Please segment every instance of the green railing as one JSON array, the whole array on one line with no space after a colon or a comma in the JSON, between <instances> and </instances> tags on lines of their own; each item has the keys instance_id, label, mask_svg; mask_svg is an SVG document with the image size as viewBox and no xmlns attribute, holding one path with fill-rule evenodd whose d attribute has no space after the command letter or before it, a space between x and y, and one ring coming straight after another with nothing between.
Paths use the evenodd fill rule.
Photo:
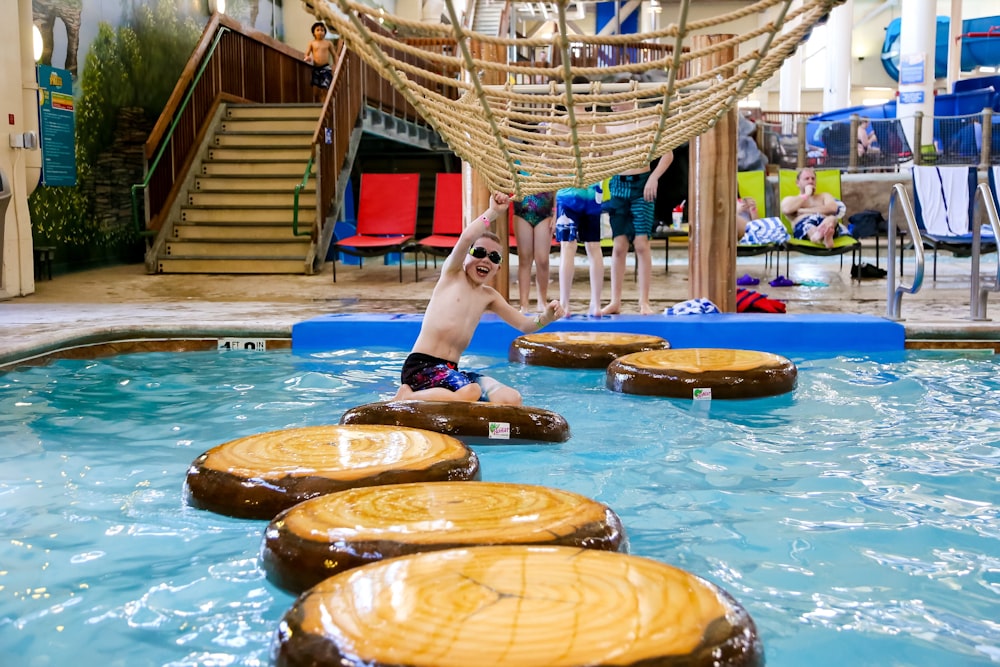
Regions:
<instances>
[{"instance_id":1,"label":"green railing","mask_svg":"<svg viewBox=\"0 0 1000 667\"><path fill-rule=\"evenodd\" d=\"M170 126L150 166L142 183L131 185L131 200L133 224L136 232L140 237L155 236L159 230L148 230L143 228L139 221L138 193L147 188L159 162L170 144L169 140L172 136L182 116L193 95L197 85L204 73L221 40L222 36L230 30L226 27L220 26L208 51L203 58L200 66L193 80L189 86L183 101L173 118Z\"/></svg>"},{"instance_id":2,"label":"green railing","mask_svg":"<svg viewBox=\"0 0 1000 667\"><path fill-rule=\"evenodd\" d=\"M311 175L312 170L314 163L314 156L310 156L301 182L296 185L294 189L293 206L293 236L308 236L312 235L312 231L299 232L299 202L300 192L306 187Z\"/></svg>"}]
</instances>

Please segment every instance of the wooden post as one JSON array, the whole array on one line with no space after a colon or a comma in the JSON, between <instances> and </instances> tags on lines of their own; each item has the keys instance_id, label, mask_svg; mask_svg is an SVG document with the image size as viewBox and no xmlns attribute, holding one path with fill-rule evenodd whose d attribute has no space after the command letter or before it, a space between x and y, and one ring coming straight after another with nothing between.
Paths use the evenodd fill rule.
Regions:
<instances>
[{"instance_id":1,"label":"wooden post","mask_svg":"<svg viewBox=\"0 0 1000 667\"><path fill-rule=\"evenodd\" d=\"M509 263L510 258L509 243L510 208L507 215L501 215L494 224L492 229L500 239L500 244L504 251L505 260L500 266L493 286L505 300L509 301L510 282ZM472 211L466 211L466 218L470 220L484 211L490 206L490 200L492 195L483 178L476 170L472 170L472 178L471 195ZM479 56L494 62L506 62L506 55L503 47L499 45L474 43L473 49L479 49ZM506 82L506 74L502 72L485 72L482 83L486 85L500 85Z\"/></svg>"},{"instance_id":2,"label":"wooden post","mask_svg":"<svg viewBox=\"0 0 1000 667\"><path fill-rule=\"evenodd\" d=\"M737 192L736 180L737 164L736 158L737 112L734 108L721 117L714 126L693 140L692 162L689 181L689 280L690 298L708 298L723 312L736 312L735 266L737 245L735 215ZM694 64L700 73L731 61L735 58L735 50L730 48L697 59ZM692 39L692 49L696 51L729 39L731 35L694 35Z\"/></svg>"}]
</instances>

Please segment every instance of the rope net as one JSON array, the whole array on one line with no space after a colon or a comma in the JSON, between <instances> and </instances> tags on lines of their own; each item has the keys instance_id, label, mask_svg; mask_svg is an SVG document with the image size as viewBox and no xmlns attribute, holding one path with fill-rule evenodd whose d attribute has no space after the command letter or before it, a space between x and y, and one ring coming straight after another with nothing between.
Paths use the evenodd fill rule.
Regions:
<instances>
[{"instance_id":1,"label":"rope net","mask_svg":"<svg viewBox=\"0 0 1000 667\"><path fill-rule=\"evenodd\" d=\"M738 10L702 20L687 21L689 0L679 2L677 21L657 31L619 35L571 35L566 11L571 0L556 0L555 31L551 37L510 38L477 33L463 27L451 0L444 1L451 24L410 21L349 0L314 0L313 13L335 29L348 46L392 84L457 154L481 174L489 188L521 196L566 187L584 187L626 170L640 167L704 132L769 78L808 36L809 31L843 0L799 0L758 0ZM718 39L699 38L734 20L764 13L773 18L756 29ZM551 65L542 66L513 59L510 55L543 47L552 49ZM580 63L579 53L624 53L631 63ZM382 21L390 22L406 40L377 28ZM425 45L446 40L454 49L430 49Z\"/></svg>"}]
</instances>

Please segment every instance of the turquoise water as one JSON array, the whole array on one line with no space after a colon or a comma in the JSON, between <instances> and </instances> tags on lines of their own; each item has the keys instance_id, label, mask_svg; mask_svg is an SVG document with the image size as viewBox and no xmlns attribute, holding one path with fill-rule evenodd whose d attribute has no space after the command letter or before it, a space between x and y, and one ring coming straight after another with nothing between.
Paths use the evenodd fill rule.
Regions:
<instances>
[{"instance_id":1,"label":"turquoise water","mask_svg":"<svg viewBox=\"0 0 1000 667\"><path fill-rule=\"evenodd\" d=\"M987 354L906 353L890 358L797 359L800 386L792 395L737 402L695 402L615 394L603 389L603 371L569 371L516 366L495 358L471 357L464 361L523 389L527 403L562 413L571 424L572 439L562 445L478 447L484 479L542 484L580 492L609 504L627 525L632 553L676 565L721 585L745 606L756 621L770 667L996 665L1000 658L1000 361ZM82 361L70 360L0 374L0 664L19 665L266 665L271 634L293 598L267 582L256 562L264 522L233 519L184 507L181 491L186 468L200 453L229 439L282 428L335 423L347 408L392 396L405 353L349 351L304 357L282 352L149 353Z\"/></svg>"}]
</instances>

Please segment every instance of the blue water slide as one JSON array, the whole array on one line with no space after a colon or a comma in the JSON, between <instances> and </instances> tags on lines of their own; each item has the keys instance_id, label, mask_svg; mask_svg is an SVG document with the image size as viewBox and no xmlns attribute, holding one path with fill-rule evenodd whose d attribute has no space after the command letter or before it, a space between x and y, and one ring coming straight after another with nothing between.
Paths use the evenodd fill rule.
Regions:
<instances>
[{"instance_id":1,"label":"blue water slide","mask_svg":"<svg viewBox=\"0 0 1000 667\"><path fill-rule=\"evenodd\" d=\"M971 71L980 66L994 67L1000 65L1000 16L995 16L962 20L961 71ZM897 18L891 21L887 28L881 54L882 63L888 75L895 80L899 80L899 48L901 19ZM950 17L938 16L936 25L935 42L934 76L941 79L947 75L948 41L950 29Z\"/></svg>"}]
</instances>

